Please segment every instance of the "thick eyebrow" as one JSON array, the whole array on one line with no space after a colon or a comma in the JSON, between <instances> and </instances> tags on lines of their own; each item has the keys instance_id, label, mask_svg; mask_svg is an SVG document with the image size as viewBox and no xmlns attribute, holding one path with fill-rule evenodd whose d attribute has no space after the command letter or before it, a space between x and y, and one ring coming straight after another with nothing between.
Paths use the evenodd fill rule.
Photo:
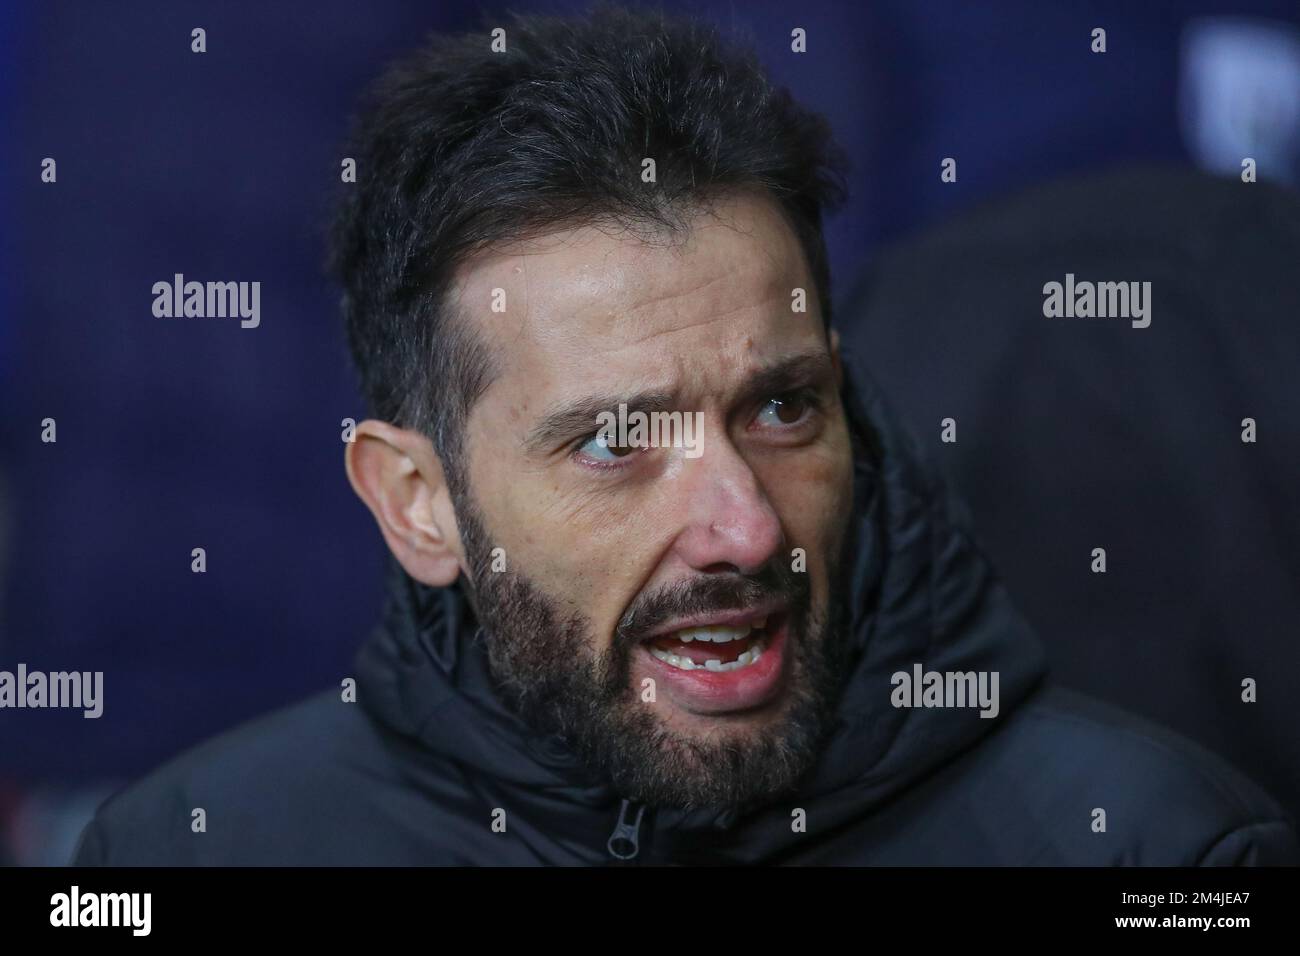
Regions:
<instances>
[{"instance_id":1,"label":"thick eyebrow","mask_svg":"<svg viewBox=\"0 0 1300 956\"><path fill-rule=\"evenodd\" d=\"M530 431L524 442L525 451L532 455L547 452L560 443L597 432L598 426L597 416L603 412L617 413L620 403L626 403L629 412L640 410L648 413L671 410L674 400L671 394L659 391L647 391L630 396L624 395L591 396L582 398L546 414Z\"/></svg>"},{"instance_id":2,"label":"thick eyebrow","mask_svg":"<svg viewBox=\"0 0 1300 956\"><path fill-rule=\"evenodd\" d=\"M646 391L632 395L607 395L583 397L547 413L530 431L524 441L525 451L531 455L546 454L561 443L595 433L598 427L597 416L604 412L616 413L620 404L626 404L628 411L654 412L674 410L678 403L673 393L659 391ZM833 378L833 367L829 354L823 350L809 350L786 358L756 371L741 386L737 400L739 404L750 403L792 391L817 385Z\"/></svg>"},{"instance_id":3,"label":"thick eyebrow","mask_svg":"<svg viewBox=\"0 0 1300 956\"><path fill-rule=\"evenodd\" d=\"M834 376L834 367L829 353L819 348L799 353L762 368L749 377L742 386L738 399L741 404L750 403L789 392L813 387L831 381Z\"/></svg>"}]
</instances>

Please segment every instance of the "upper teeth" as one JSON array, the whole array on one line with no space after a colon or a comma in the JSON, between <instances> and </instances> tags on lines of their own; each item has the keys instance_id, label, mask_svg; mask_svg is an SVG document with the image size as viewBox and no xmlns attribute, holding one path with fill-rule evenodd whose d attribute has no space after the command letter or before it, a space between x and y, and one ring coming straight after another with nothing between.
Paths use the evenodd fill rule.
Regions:
<instances>
[{"instance_id":1,"label":"upper teeth","mask_svg":"<svg viewBox=\"0 0 1300 956\"><path fill-rule=\"evenodd\" d=\"M714 672L723 672L735 670L754 664L761 658L766 649L766 639L760 637L752 647L739 655L734 661L724 662L715 658L709 658L698 664L688 657L676 655L652 646L649 650L653 656L675 668L688 671L702 669Z\"/></svg>"},{"instance_id":2,"label":"upper teeth","mask_svg":"<svg viewBox=\"0 0 1300 956\"><path fill-rule=\"evenodd\" d=\"M739 627L731 627L709 626L683 629L674 633L674 637L684 642L697 641L725 643L745 638L754 630L758 630L764 627L766 622L766 618L755 621L751 624Z\"/></svg>"}]
</instances>

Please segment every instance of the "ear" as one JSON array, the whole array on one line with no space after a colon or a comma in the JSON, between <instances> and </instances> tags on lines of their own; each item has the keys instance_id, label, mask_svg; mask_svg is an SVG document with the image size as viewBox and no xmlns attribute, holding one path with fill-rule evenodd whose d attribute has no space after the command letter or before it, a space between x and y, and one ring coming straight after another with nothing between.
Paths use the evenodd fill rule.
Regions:
<instances>
[{"instance_id":1,"label":"ear","mask_svg":"<svg viewBox=\"0 0 1300 956\"><path fill-rule=\"evenodd\" d=\"M411 577L429 586L440 587L453 583L464 566L464 555L442 464L428 438L419 433L369 418L356 426L355 441L346 445L345 466L352 488L374 515L387 546Z\"/></svg>"}]
</instances>

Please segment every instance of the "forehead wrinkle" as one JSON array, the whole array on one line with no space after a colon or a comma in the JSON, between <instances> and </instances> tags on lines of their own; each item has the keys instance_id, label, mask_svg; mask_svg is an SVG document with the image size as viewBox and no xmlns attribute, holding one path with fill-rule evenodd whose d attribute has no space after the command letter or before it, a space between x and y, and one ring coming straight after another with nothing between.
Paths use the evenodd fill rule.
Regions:
<instances>
[{"instance_id":1,"label":"forehead wrinkle","mask_svg":"<svg viewBox=\"0 0 1300 956\"><path fill-rule=\"evenodd\" d=\"M754 301L746 301L718 310L705 303L706 314L692 318L685 316L680 304L685 297L698 295L709 287L734 278L735 273L716 274L703 280L689 289L654 298L628 310L624 316L615 318L616 325L628 323L649 324L654 319L640 319L637 314L647 309L663 306L670 308L674 319L687 318L685 322L665 328L657 328L622 343L619 348L641 345L655 338L718 322L738 312L765 307L772 299L783 299L786 278L774 271L763 284L762 294ZM723 293L713 295L713 300L733 297Z\"/></svg>"},{"instance_id":2,"label":"forehead wrinkle","mask_svg":"<svg viewBox=\"0 0 1300 956\"><path fill-rule=\"evenodd\" d=\"M736 223L704 219L689 226L696 236L725 228L733 235L721 238L721 253L705 248L703 265L693 263L688 243L666 244L611 234L588 226L519 244L503 258L522 270L518 275L507 270L502 279L518 281L523 305L506 311L515 313L513 323L500 314L484 316L495 324L504 351L515 353L511 365L527 364L549 351L585 356L641 348L657 339L697 328L706 336L710 328L749 308L770 320L778 317L787 288L808 284L804 257L779 257L779 251L796 244L788 229L781 229L776 243L755 243L755 236L769 232L762 219L743 228ZM552 269L553 258L537 264L528 260L553 253L559 256L560 268ZM675 281L690 284L658 294L654 286L670 286ZM704 300L696 311L685 307L689 296ZM747 301L732 306L737 289ZM621 308L619 302L636 298L642 301ZM479 280L496 286L489 271ZM656 308L664 310L662 316L647 315ZM693 348L679 358L689 361ZM539 352L526 343L544 346ZM508 348L511 337L517 347Z\"/></svg>"},{"instance_id":3,"label":"forehead wrinkle","mask_svg":"<svg viewBox=\"0 0 1300 956\"><path fill-rule=\"evenodd\" d=\"M522 259L523 310L509 309L520 316L516 333L527 334L539 341L548 338L548 326L553 329L562 313L611 319L615 329L624 317L666 304L676 318L684 313L679 304L685 297L706 294L709 288L727 280L753 278L765 293L794 287L802 281L790 266L807 264L784 218L760 214L754 222L744 224L724 217L716 210L686 225L681 241L655 241L630 232L612 234L598 223L587 223L552 233L522 239L497 253ZM690 269L691 247L698 248L703 234L726 229L738 239L723 239L727 262L715 254L712 273L700 276L701 268ZM562 267L543 278L533 274L531 257L557 255L563 257L573 254L592 259L568 270ZM644 269L646 258L661 260L670 276L695 278L689 287L664 293L654 287L655 268ZM559 301L552 310L533 311L534 292L549 289ZM683 330L700 323L690 321L631 340L630 344L641 343L659 335ZM771 225L782 225L773 244L756 240L760 233L772 232ZM634 298L641 302L620 307L617 300ZM800 253L793 257L781 254L793 246ZM723 315L746 308L744 304L728 308Z\"/></svg>"}]
</instances>

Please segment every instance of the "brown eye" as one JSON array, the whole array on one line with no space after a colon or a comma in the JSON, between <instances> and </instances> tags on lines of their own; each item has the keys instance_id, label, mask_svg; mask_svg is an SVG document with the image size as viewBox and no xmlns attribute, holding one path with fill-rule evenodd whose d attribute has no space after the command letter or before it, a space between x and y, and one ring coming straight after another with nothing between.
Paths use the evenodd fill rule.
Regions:
<instances>
[{"instance_id":1,"label":"brown eye","mask_svg":"<svg viewBox=\"0 0 1300 956\"><path fill-rule=\"evenodd\" d=\"M765 414L770 412L780 424L787 425L795 424L801 420L807 411L808 403L805 399L795 396L784 396L777 398L769 399L760 413L760 418ZM772 423L770 418L767 423Z\"/></svg>"},{"instance_id":2,"label":"brown eye","mask_svg":"<svg viewBox=\"0 0 1300 956\"><path fill-rule=\"evenodd\" d=\"M612 455L618 457L624 457L636 450L636 446L632 445L621 446L608 441L604 436L598 436L593 440L597 447Z\"/></svg>"},{"instance_id":3,"label":"brown eye","mask_svg":"<svg viewBox=\"0 0 1300 956\"><path fill-rule=\"evenodd\" d=\"M607 462L629 456L637 450L635 445L621 446L608 441L602 433L592 437L580 446L579 450L586 456L594 460Z\"/></svg>"}]
</instances>

